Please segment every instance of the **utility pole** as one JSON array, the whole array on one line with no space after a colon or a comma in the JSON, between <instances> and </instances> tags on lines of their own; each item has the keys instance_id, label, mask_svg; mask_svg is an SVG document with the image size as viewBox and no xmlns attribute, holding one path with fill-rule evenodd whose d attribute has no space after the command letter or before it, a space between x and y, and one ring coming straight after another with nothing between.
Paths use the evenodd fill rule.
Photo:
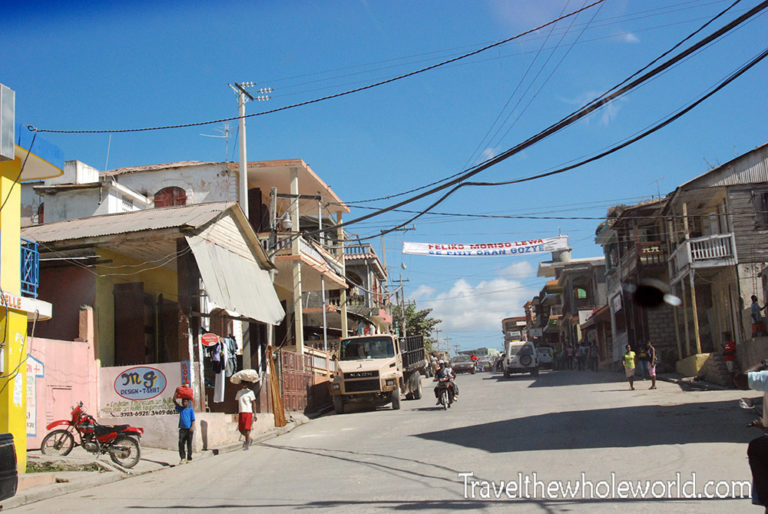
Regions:
<instances>
[{"instance_id":1,"label":"utility pole","mask_svg":"<svg viewBox=\"0 0 768 514\"><path fill-rule=\"evenodd\" d=\"M239 149L240 164L239 167L240 172L239 183L240 194L239 195L239 202L242 210L247 218L249 217L248 198L248 181L246 136L245 105L248 100L255 101L268 101L271 97L264 94L273 92L272 88L262 88L257 91L258 95L254 98L246 89L255 85L255 82L246 82L236 83L228 85L237 94L238 98L239 134L240 134Z\"/></svg>"},{"instance_id":2,"label":"utility pole","mask_svg":"<svg viewBox=\"0 0 768 514\"><path fill-rule=\"evenodd\" d=\"M245 103L249 100L266 101L271 97L260 94L256 97L252 96L246 89L255 85L255 82L248 82L227 84L237 94L238 98L239 133L240 133L239 152L240 156L239 171L239 200L240 206L246 218L249 218L248 195L248 177L246 143ZM244 368L252 368L251 356L250 337L244 337L245 331L241 331L243 364ZM258 93L270 93L272 88L263 88L258 90Z\"/></svg>"},{"instance_id":3,"label":"utility pole","mask_svg":"<svg viewBox=\"0 0 768 514\"><path fill-rule=\"evenodd\" d=\"M409 279L402 279L402 273L400 273L399 285L395 292L399 290L400 298L399 302L401 307L401 311L403 319L402 337L406 337L406 318L405 311L404 288L404 283L409 281Z\"/></svg>"},{"instance_id":4,"label":"utility pole","mask_svg":"<svg viewBox=\"0 0 768 514\"><path fill-rule=\"evenodd\" d=\"M321 274L321 284L322 306L323 337L323 349L326 353L328 350L327 324L326 303L325 278L325 274L324 270ZM319 199L318 202L318 226L320 245L324 247L325 239L324 233L322 231L322 201L320 192L318 191L317 195ZM327 268L327 263L323 266Z\"/></svg>"},{"instance_id":5,"label":"utility pole","mask_svg":"<svg viewBox=\"0 0 768 514\"><path fill-rule=\"evenodd\" d=\"M383 268L387 276L387 281L385 284L386 291L385 292L386 296L389 296L388 277L389 274L387 266L386 255L386 249L384 235L384 231L381 231L382 260ZM403 232L411 230L415 230L415 225L410 227L405 227L392 230L393 231L401 231Z\"/></svg>"}]
</instances>

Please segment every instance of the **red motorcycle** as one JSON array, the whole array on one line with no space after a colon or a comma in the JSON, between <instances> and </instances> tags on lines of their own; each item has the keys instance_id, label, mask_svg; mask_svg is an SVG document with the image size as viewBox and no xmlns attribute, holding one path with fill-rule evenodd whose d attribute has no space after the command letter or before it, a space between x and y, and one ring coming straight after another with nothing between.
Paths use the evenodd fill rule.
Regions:
<instances>
[{"instance_id":1,"label":"red motorcycle","mask_svg":"<svg viewBox=\"0 0 768 514\"><path fill-rule=\"evenodd\" d=\"M139 441L144 429L127 425L99 425L93 417L85 412L82 401L72 409L71 420L60 420L52 422L47 426L47 430L62 426L68 427L54 430L45 436L41 444L41 453L45 455L67 456L77 444L81 445L86 451L97 454L109 454L112 461L125 468L131 468L137 464L140 458L140 446ZM79 438L76 443L74 433Z\"/></svg>"}]
</instances>

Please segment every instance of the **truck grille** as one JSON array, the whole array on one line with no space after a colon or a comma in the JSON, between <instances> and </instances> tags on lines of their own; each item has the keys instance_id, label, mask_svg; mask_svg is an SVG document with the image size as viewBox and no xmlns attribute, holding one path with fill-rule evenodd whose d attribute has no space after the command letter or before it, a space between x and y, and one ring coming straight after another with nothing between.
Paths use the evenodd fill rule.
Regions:
<instances>
[{"instance_id":1,"label":"truck grille","mask_svg":"<svg viewBox=\"0 0 768 514\"><path fill-rule=\"evenodd\" d=\"M352 392L375 391L379 391L380 387L380 383L378 379L372 380L367 380L345 381L345 392Z\"/></svg>"}]
</instances>

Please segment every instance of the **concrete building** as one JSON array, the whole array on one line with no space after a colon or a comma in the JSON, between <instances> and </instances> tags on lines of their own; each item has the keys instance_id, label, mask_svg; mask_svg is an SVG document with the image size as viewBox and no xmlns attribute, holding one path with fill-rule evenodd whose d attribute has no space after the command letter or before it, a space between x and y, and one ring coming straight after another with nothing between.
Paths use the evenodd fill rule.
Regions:
<instances>
[{"instance_id":1,"label":"concrete building","mask_svg":"<svg viewBox=\"0 0 768 514\"><path fill-rule=\"evenodd\" d=\"M52 303L58 314L55 320L39 322L37 336L57 340L75 340L82 334L80 306L93 306L96 316L93 341L99 369L99 420L121 423L125 415L153 414L143 419L146 444L174 448L174 429L177 418L171 398L175 387L186 381L194 386L197 412L214 411L205 419L208 444L237 433L226 428L232 421L225 413L235 408L233 387L219 409L213 399L213 382L216 378L202 344L201 334L211 331L216 323L225 328L227 320L236 319L249 327L243 349L252 365L266 377L267 327L280 323L285 316L267 271L274 268L236 202L216 202L178 207L167 207L54 222L23 228L23 235L41 245L40 297ZM139 384L130 393L121 390L120 378L130 380L131 370L143 370L158 379L157 391L143 390L151 386ZM264 412L268 411L266 391L263 387L259 407Z\"/></svg>"},{"instance_id":2,"label":"concrete building","mask_svg":"<svg viewBox=\"0 0 768 514\"><path fill-rule=\"evenodd\" d=\"M28 336L28 322L52 317L52 308L50 304L37 299L37 252L34 244L21 239L21 189L18 182L54 177L62 173L61 154L58 148L54 147L16 123L15 116L15 91L0 84L0 222L0 289L2 293L0 300L4 308L0 309L0 323L3 327L4 334L0 349L0 433L11 433L14 439L19 473L26 473L27 395L30 390L27 378Z\"/></svg>"}]
</instances>

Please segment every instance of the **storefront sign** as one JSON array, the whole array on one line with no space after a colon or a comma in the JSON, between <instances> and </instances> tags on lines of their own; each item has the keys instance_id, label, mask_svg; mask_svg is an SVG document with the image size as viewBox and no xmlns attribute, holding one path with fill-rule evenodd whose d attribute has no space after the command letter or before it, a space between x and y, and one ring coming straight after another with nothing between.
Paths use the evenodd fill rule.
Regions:
<instances>
[{"instance_id":1,"label":"storefront sign","mask_svg":"<svg viewBox=\"0 0 768 514\"><path fill-rule=\"evenodd\" d=\"M116 377L114 384L115 392L122 397L131 400L145 400L153 398L159 395L165 390L167 383L166 377L160 370L149 367L134 367L126 370Z\"/></svg>"},{"instance_id":2,"label":"storefront sign","mask_svg":"<svg viewBox=\"0 0 768 514\"><path fill-rule=\"evenodd\" d=\"M112 367L101 368L99 380L99 416L104 417L122 417L176 415L175 406L173 400L174 389L182 383L183 362L170 363L154 364L150 366Z\"/></svg>"},{"instance_id":3,"label":"storefront sign","mask_svg":"<svg viewBox=\"0 0 768 514\"><path fill-rule=\"evenodd\" d=\"M613 312L617 312L621 310L622 306L622 299L621 294L616 294L612 299L612 306Z\"/></svg>"},{"instance_id":4,"label":"storefront sign","mask_svg":"<svg viewBox=\"0 0 768 514\"><path fill-rule=\"evenodd\" d=\"M219 336L213 333L206 333L201 336L201 341L204 346L212 346L216 345L219 341Z\"/></svg>"},{"instance_id":5,"label":"storefront sign","mask_svg":"<svg viewBox=\"0 0 768 514\"><path fill-rule=\"evenodd\" d=\"M39 360L35 358L32 354L28 354L26 365L27 381L26 388L27 394L26 417L27 437L35 437L37 434L37 401L36 403L37 395L37 378L44 378L44 364Z\"/></svg>"},{"instance_id":6,"label":"storefront sign","mask_svg":"<svg viewBox=\"0 0 768 514\"><path fill-rule=\"evenodd\" d=\"M406 254L451 257L515 256L530 254L552 252L568 249L568 236L559 236L553 238L493 243L463 243L441 244L410 242L404 242L402 253Z\"/></svg>"}]
</instances>

